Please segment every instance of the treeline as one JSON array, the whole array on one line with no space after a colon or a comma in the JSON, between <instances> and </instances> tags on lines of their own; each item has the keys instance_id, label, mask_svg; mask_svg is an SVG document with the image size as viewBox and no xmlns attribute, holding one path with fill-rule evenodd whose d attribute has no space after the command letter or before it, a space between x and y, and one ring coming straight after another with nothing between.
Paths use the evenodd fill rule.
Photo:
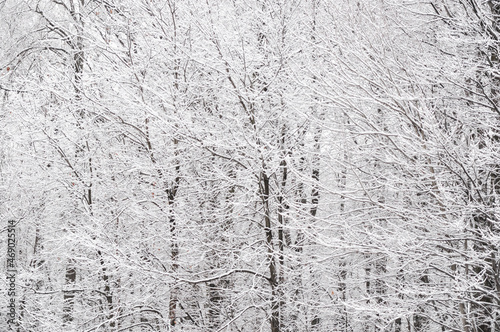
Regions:
<instances>
[{"instance_id":1,"label":"treeline","mask_svg":"<svg viewBox=\"0 0 500 332\"><path fill-rule=\"evenodd\" d=\"M0 96L0 211L3 224L0 255L7 273L9 227L16 222L15 324L8 323L10 279L3 278L4 323L19 331L123 331L418 332L436 331L489 332L500 330L500 264L499 256L500 141L499 74L500 1L452 0L413 1L253 0L121 0L5 0L0 5Z\"/></svg>"}]
</instances>

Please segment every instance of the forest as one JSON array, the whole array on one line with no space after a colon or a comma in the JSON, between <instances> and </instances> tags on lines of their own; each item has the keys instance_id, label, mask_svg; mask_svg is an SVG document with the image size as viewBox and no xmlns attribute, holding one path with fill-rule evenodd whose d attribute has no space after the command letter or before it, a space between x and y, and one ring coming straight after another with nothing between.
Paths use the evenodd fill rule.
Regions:
<instances>
[{"instance_id":1,"label":"forest","mask_svg":"<svg viewBox=\"0 0 500 332\"><path fill-rule=\"evenodd\" d=\"M22 332L144 332L500 332L500 0L0 0L0 275L0 330Z\"/></svg>"}]
</instances>

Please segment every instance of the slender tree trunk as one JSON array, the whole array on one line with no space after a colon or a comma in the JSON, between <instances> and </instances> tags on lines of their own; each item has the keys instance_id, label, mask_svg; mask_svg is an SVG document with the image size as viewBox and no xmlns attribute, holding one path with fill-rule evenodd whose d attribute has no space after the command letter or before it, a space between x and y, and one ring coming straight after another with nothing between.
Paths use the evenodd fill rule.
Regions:
<instances>
[{"instance_id":1,"label":"slender tree trunk","mask_svg":"<svg viewBox=\"0 0 500 332\"><path fill-rule=\"evenodd\" d=\"M84 110L81 104L82 100L82 77L84 69L84 62L85 56L83 38L83 24L80 9L81 11L84 4L82 0L82 7L79 2L70 1L70 13L74 21L74 25L76 29L76 36L73 44L69 45L73 47L74 82L76 107L77 115L77 125L80 130L83 124L82 123L85 115ZM63 299L64 303L63 312L63 322L69 324L74 320L73 311L75 294L73 290L69 289L64 291ZM73 288L76 282L77 276L76 263L71 257L68 261L65 276L65 282L68 288ZM83 194L85 203L90 206L91 202L91 190L89 187L88 191ZM76 146L76 153L77 157L82 154L83 150L82 146Z\"/></svg>"},{"instance_id":2,"label":"slender tree trunk","mask_svg":"<svg viewBox=\"0 0 500 332\"><path fill-rule=\"evenodd\" d=\"M271 316L270 320L271 326L271 332L280 332L280 301L278 293L279 282L274 252L273 237L270 206L270 181L265 171L262 171L260 175L259 184L259 189L264 211L264 226L268 256L267 258L268 262L268 267L270 275L269 280L271 287Z\"/></svg>"},{"instance_id":3,"label":"slender tree trunk","mask_svg":"<svg viewBox=\"0 0 500 332\"><path fill-rule=\"evenodd\" d=\"M179 270L178 258L179 254L178 235L177 222L175 214L174 205L181 179L180 172L180 162L176 158L175 163L175 178L172 184L167 188L167 192L169 213L169 222L171 242L170 240L171 264L172 272L175 276ZM175 286L170 289L169 312L169 320L171 326L175 326L177 317L178 290ZM178 147L179 141L176 139L173 140L175 151L173 156L178 157Z\"/></svg>"},{"instance_id":4,"label":"slender tree trunk","mask_svg":"<svg viewBox=\"0 0 500 332\"><path fill-rule=\"evenodd\" d=\"M288 167L286 157L288 154L285 147L287 130L285 125L283 125L279 141L279 145L281 146L283 156L280 165L281 177L279 185L280 189L277 199L278 203L278 245L279 255L278 259L279 265L279 274L278 281L280 286L279 291L279 304L280 312L285 311L284 291L282 287L285 283L285 235L286 213L288 210L288 205L286 204L284 195L287 183L288 175ZM285 317L281 314L281 319L285 320L289 317ZM289 325L293 326L296 322L289 322Z\"/></svg>"},{"instance_id":5,"label":"slender tree trunk","mask_svg":"<svg viewBox=\"0 0 500 332\"><path fill-rule=\"evenodd\" d=\"M67 263L66 271L65 276L65 282L68 288L70 288L64 291L63 300L64 300L63 315L63 324L70 324L73 320L73 313L74 301L75 295L73 288L76 281L76 269L74 265L74 262L71 258Z\"/></svg>"}]
</instances>

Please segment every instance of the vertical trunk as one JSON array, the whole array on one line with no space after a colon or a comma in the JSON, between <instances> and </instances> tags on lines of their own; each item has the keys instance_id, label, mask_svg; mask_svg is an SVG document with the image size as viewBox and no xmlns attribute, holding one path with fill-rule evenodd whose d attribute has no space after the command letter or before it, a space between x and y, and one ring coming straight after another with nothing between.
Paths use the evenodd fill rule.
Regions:
<instances>
[{"instance_id":1,"label":"vertical trunk","mask_svg":"<svg viewBox=\"0 0 500 332\"><path fill-rule=\"evenodd\" d=\"M428 330L428 318L423 314L424 310L421 306L417 306L416 311L414 315L413 320L414 331L417 332L423 332ZM420 276L420 281L425 284L429 284L430 280L427 274L424 274L421 278ZM422 298L426 295L421 295Z\"/></svg>"},{"instance_id":2,"label":"vertical trunk","mask_svg":"<svg viewBox=\"0 0 500 332\"><path fill-rule=\"evenodd\" d=\"M350 325L347 307L346 305L347 295L347 276L348 274L346 264L347 266L347 262L345 258L341 258L339 264L339 271L338 275L339 281L339 289L340 297L342 301L341 314L341 320L339 323L341 331L348 332ZM345 190L346 180L346 170L344 169L341 176L341 190ZM345 210L345 199L342 195L340 206L340 213L343 214Z\"/></svg>"},{"instance_id":3,"label":"vertical trunk","mask_svg":"<svg viewBox=\"0 0 500 332\"><path fill-rule=\"evenodd\" d=\"M397 295L399 300L404 304L404 300L405 296L403 293L403 288L406 282L405 277L405 272L403 268L400 268L397 273L396 276L396 280L398 285L402 285L398 288L397 293L399 294ZM401 317L398 317L395 321L394 325L395 327L395 332L402 332L403 330L403 321ZM400 258L399 261L399 266L403 266L404 264L404 260Z\"/></svg>"},{"instance_id":4,"label":"vertical trunk","mask_svg":"<svg viewBox=\"0 0 500 332\"><path fill-rule=\"evenodd\" d=\"M114 329L116 325L114 318L114 309L113 296L112 291L110 285L110 276L104 260L103 253L99 250L97 250L97 254L101 267L101 277L104 287L103 292L105 299L105 304L103 310L108 312L107 318L109 322L109 328ZM93 216L93 176L94 170L92 164L92 158L89 157L87 161L87 165L89 176L89 183L85 185L87 186L85 200L87 204L90 216ZM90 155L91 152L88 142L86 142L87 151ZM95 238L95 235L92 236Z\"/></svg>"},{"instance_id":5,"label":"vertical trunk","mask_svg":"<svg viewBox=\"0 0 500 332\"><path fill-rule=\"evenodd\" d=\"M179 267L178 260L179 252L177 223L174 211L174 204L180 182L180 165L178 160L175 160L175 171L176 176L172 184L168 187L167 192L169 211L169 221L171 241L170 244L172 273L175 275L177 272ZM169 311L169 320L171 326L175 326L177 316L176 311L178 300L178 289L174 287L170 290ZM174 138L175 154L174 152L176 158L178 154L178 140Z\"/></svg>"},{"instance_id":6,"label":"vertical trunk","mask_svg":"<svg viewBox=\"0 0 500 332\"><path fill-rule=\"evenodd\" d=\"M83 23L81 17L81 9L79 2L69 1L70 13L74 21L74 25L76 29L76 36L73 45L73 56L74 76L75 98L79 130L82 128L82 121L84 117L84 111L81 104L82 82L81 84L84 67L84 57L83 32ZM64 291L63 299L64 303L63 312L63 323L68 324L74 320L73 311L75 294L73 290L69 289ZM65 282L68 288L73 288L77 277L77 273L74 260L70 258L67 263L65 278ZM91 200L91 191L84 193L84 200L88 205ZM83 151L82 147L77 146L76 155L80 155ZM82 6L84 4L82 0Z\"/></svg>"},{"instance_id":7,"label":"vertical trunk","mask_svg":"<svg viewBox=\"0 0 500 332\"><path fill-rule=\"evenodd\" d=\"M280 332L280 300L278 294L279 281L276 267L276 263L274 254L273 235L271 222L270 201L270 193L269 178L263 170L260 175L259 184L259 190L264 212L264 227L266 239L268 267L270 275L269 280L271 287L271 316L270 320L271 326L271 332Z\"/></svg>"},{"instance_id":8,"label":"vertical trunk","mask_svg":"<svg viewBox=\"0 0 500 332\"><path fill-rule=\"evenodd\" d=\"M315 219L317 215L320 195L319 185L320 173L320 161L319 157L320 149L320 140L322 132L320 127L316 127L314 135L314 156L312 162L311 180L312 185L311 194L311 205L310 209L311 223L314 224ZM313 307L313 317L311 321L311 329L314 330L318 327L321 322L321 318L317 314ZM313 277L312 284L314 289L318 289L318 284L315 277ZM321 296L321 295L316 292L314 294L314 301ZM311 275L314 276L317 274L311 269ZM314 303L317 305L320 303Z\"/></svg>"},{"instance_id":9,"label":"vertical trunk","mask_svg":"<svg viewBox=\"0 0 500 332\"><path fill-rule=\"evenodd\" d=\"M476 288L473 292L474 303L472 304L475 324L477 332L494 332L497 323L493 319L495 310L498 306L495 294L497 291L497 285L498 275L496 272L495 251L497 250L494 245L488 243L476 241L473 249L480 254L481 260L479 260L472 266L472 270L477 277L481 279L481 286ZM473 218L473 227L478 234L483 232L488 233L492 232L489 220L490 217L479 212Z\"/></svg>"},{"instance_id":10,"label":"vertical trunk","mask_svg":"<svg viewBox=\"0 0 500 332\"><path fill-rule=\"evenodd\" d=\"M168 224L170 235L170 237L171 272L175 275L179 269L178 258L179 254L178 235L178 227L175 212L175 202L181 179L180 170L181 172L180 162L178 159L179 152L178 148L179 140L175 138L173 139L174 151L174 166L175 176L174 180L170 184L160 167L156 169L159 178L163 183L164 189L167 197L168 215ZM168 311L169 323L172 327L176 325L177 316L178 290L174 285L170 290L169 308ZM149 153L150 160L154 165L159 166L154 153L152 144L149 137L148 120L146 117L146 127L145 132L146 146Z\"/></svg>"},{"instance_id":11,"label":"vertical trunk","mask_svg":"<svg viewBox=\"0 0 500 332\"><path fill-rule=\"evenodd\" d=\"M75 294L73 288L76 281L76 269L74 265L74 262L71 258L67 263L66 271L65 276L65 283L68 289L64 290L63 301L64 301L63 314L63 322L65 325L70 324L73 320L73 314L74 300Z\"/></svg>"},{"instance_id":12,"label":"vertical trunk","mask_svg":"<svg viewBox=\"0 0 500 332\"><path fill-rule=\"evenodd\" d=\"M320 195L319 187L320 169L320 139L323 132L318 124L314 130L314 139L313 154L311 177L312 188L311 193L311 205L310 209L311 223L314 224L318 210L319 199ZM312 16L311 29L312 27L310 38L313 45L317 45L316 27L317 29L317 16L319 9L319 0L312 0ZM322 319L317 315L317 311L313 306L312 314L313 312L313 317L310 323L311 329L313 331L318 329ZM316 104L318 101L315 96L312 112L312 116L316 116L320 119L323 117ZM319 289L316 277L317 274L311 266L311 276L313 276L312 284L314 289ZM314 299L313 305L318 305L319 303L315 301L322 296L316 291L313 293ZM312 49L312 57L313 61L316 61L318 55L314 46ZM313 73L312 80L313 84L315 85L317 81L317 77Z\"/></svg>"},{"instance_id":13,"label":"vertical trunk","mask_svg":"<svg viewBox=\"0 0 500 332\"><path fill-rule=\"evenodd\" d=\"M278 202L278 235L279 257L280 274L279 275L280 283L283 283L284 279L284 251L285 241L284 237L285 216L288 206L284 200L284 194L287 182L288 174L288 167L286 158L288 154L285 147L286 141L286 133L287 135L286 125L283 125L278 143L282 150L282 159L280 162L281 179L280 184L280 192L277 198Z\"/></svg>"},{"instance_id":14,"label":"vertical trunk","mask_svg":"<svg viewBox=\"0 0 500 332\"><path fill-rule=\"evenodd\" d=\"M207 285L208 291L209 302L210 306L208 310L208 326L210 331L216 331L221 322L220 318L220 314L221 306L223 301L223 297L221 295L218 284L214 283L210 283Z\"/></svg>"},{"instance_id":15,"label":"vertical trunk","mask_svg":"<svg viewBox=\"0 0 500 332\"><path fill-rule=\"evenodd\" d=\"M478 171L482 179L477 180L473 185L482 192L474 199L484 206L472 215L472 227L474 235L481 234L481 239L474 242L472 249L479 254L479 260L471 266L471 270L481 281L480 287L476 287L472 294L474 300L471 305L473 329L478 332L492 332L500 329L500 321L496 314L500 304L498 297L500 285L497 257L497 244L487 238L498 235L498 229L495 225L497 217L485 211L494 209L497 204L496 200L500 195L499 181L500 177L499 166L495 158L491 165L486 165ZM484 87L478 83L478 90L482 92L490 104L491 111L496 113L495 124L486 124L493 129L483 128L477 128L478 146L480 150L490 147L496 148L500 142L498 128L499 119L498 115L500 112L498 108L500 88L500 78L498 71L500 60L498 48L490 46L487 51L481 53L485 63L484 69L479 70L478 75L480 80L490 80L491 89L489 93L484 92ZM491 17L483 20L481 10L474 1L470 1L470 8L477 17L481 18L480 27L484 34L492 40L498 40L498 34L500 30L500 0L487 1L490 8ZM492 131L491 135L487 133L488 129ZM483 234L487 236L483 241Z\"/></svg>"},{"instance_id":16,"label":"vertical trunk","mask_svg":"<svg viewBox=\"0 0 500 332\"><path fill-rule=\"evenodd\" d=\"M104 295L106 302L106 309L105 309L108 313L107 317L109 324L110 329L114 329L116 327L116 323L114 320L113 308L114 310L113 297L110 285L110 277L108 274L104 259L101 251L98 249L97 253L100 259L102 279L104 286Z\"/></svg>"},{"instance_id":17,"label":"vertical trunk","mask_svg":"<svg viewBox=\"0 0 500 332\"><path fill-rule=\"evenodd\" d=\"M231 300L227 292L233 285L232 275L212 282L207 285L208 303L207 318L209 331L217 331L226 319L231 319L231 311L227 307L231 306ZM236 188L231 184L223 200L223 211L220 221L215 214L209 214L214 219L208 222L213 223L213 234L210 235L210 241L215 241L215 246L223 249L231 247L231 239L226 235L231 233L233 222L234 203ZM220 257L220 251L216 249L210 251L207 258L210 270L216 270L227 265L226 257ZM216 209L222 204L218 200L218 192L213 192L210 197L212 207L209 209ZM229 169L227 176L232 181L236 181L236 174L234 169ZM202 189L208 192L214 188L207 186ZM217 168L216 160L213 160L213 162ZM202 215L202 221L205 216Z\"/></svg>"},{"instance_id":18,"label":"vertical trunk","mask_svg":"<svg viewBox=\"0 0 500 332\"><path fill-rule=\"evenodd\" d=\"M346 282L348 273L346 265L347 265L347 261L345 258L341 258L339 262L339 270L338 274L339 284L339 288L338 290L342 301L341 312L340 311L341 318L339 321L339 331L346 332L349 330L350 325L348 313L346 304L347 296L347 286ZM347 170L344 166L340 172L339 188L341 193L346 192L347 180ZM340 197L339 211L341 216L346 212L346 197L342 194ZM343 164L346 165L349 163L348 158L347 147L343 145ZM346 118L346 124L349 124L349 120ZM341 236L341 240L345 240L343 236Z\"/></svg>"},{"instance_id":19,"label":"vertical trunk","mask_svg":"<svg viewBox=\"0 0 500 332\"><path fill-rule=\"evenodd\" d=\"M178 262L179 249L178 245L177 232L177 226L176 219L174 215L173 207L175 196L176 187L168 190L169 191L168 195L169 213L170 213L169 220L171 241L170 244L171 258L172 264L171 262L172 273L175 275L177 272L179 267ZM175 326L177 317L176 312L178 300L178 290L175 286L170 289L169 312L169 321L171 326Z\"/></svg>"},{"instance_id":20,"label":"vertical trunk","mask_svg":"<svg viewBox=\"0 0 500 332\"><path fill-rule=\"evenodd\" d=\"M171 264L172 272L175 276L179 268L178 261L179 252L177 223L174 212L174 204L180 180L180 168L179 161L176 160L175 170L176 174L175 180L170 187L168 187L167 192L169 211L169 221L171 241L170 246L171 258L172 262ZM179 84L180 76L180 59L174 58L173 79L174 79L173 86L174 90L173 101L174 108L177 112L179 102L178 98L180 90ZM172 24L172 38L174 55L177 55L177 23L176 4L174 0L168 0L167 4L169 8ZM177 317L178 289L174 287L170 290L169 311L169 318L170 326L175 326ZM177 138L174 138L175 157L177 157L178 151L178 142Z\"/></svg>"},{"instance_id":21,"label":"vertical trunk","mask_svg":"<svg viewBox=\"0 0 500 332\"><path fill-rule=\"evenodd\" d=\"M281 148L282 152L282 159L280 162L281 179L279 184L280 190L277 198L278 204L278 245L279 255L278 259L279 265L279 274L278 281L280 286L279 291L280 303L279 301L280 312L284 312L285 308L284 293L283 286L285 282L285 236L286 213L289 207L285 200L284 194L286 189L288 174L288 166L286 158L290 153L286 150L286 139L287 129L286 125L283 124L278 144ZM295 324L295 321L289 321L289 325L292 329ZM284 318L282 314L281 320L288 320L288 316Z\"/></svg>"}]
</instances>

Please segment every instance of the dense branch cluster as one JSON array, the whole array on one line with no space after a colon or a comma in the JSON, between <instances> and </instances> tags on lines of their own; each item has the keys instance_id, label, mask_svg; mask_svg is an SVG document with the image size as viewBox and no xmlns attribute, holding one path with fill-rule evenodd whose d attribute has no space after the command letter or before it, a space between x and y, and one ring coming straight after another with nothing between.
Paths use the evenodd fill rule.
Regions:
<instances>
[{"instance_id":1,"label":"dense branch cluster","mask_svg":"<svg viewBox=\"0 0 500 332\"><path fill-rule=\"evenodd\" d=\"M15 323L8 326L18 331L121 331L420 332L435 331L487 332L500 331L500 224L497 202L500 198L500 1L452 0L411 1L299 0L6 0L0 3L0 164L1 261L15 256ZM8 232L15 230L16 245L7 251ZM10 295L5 291L0 296L7 311ZM10 279L3 278L2 289L8 290Z\"/></svg>"}]
</instances>

